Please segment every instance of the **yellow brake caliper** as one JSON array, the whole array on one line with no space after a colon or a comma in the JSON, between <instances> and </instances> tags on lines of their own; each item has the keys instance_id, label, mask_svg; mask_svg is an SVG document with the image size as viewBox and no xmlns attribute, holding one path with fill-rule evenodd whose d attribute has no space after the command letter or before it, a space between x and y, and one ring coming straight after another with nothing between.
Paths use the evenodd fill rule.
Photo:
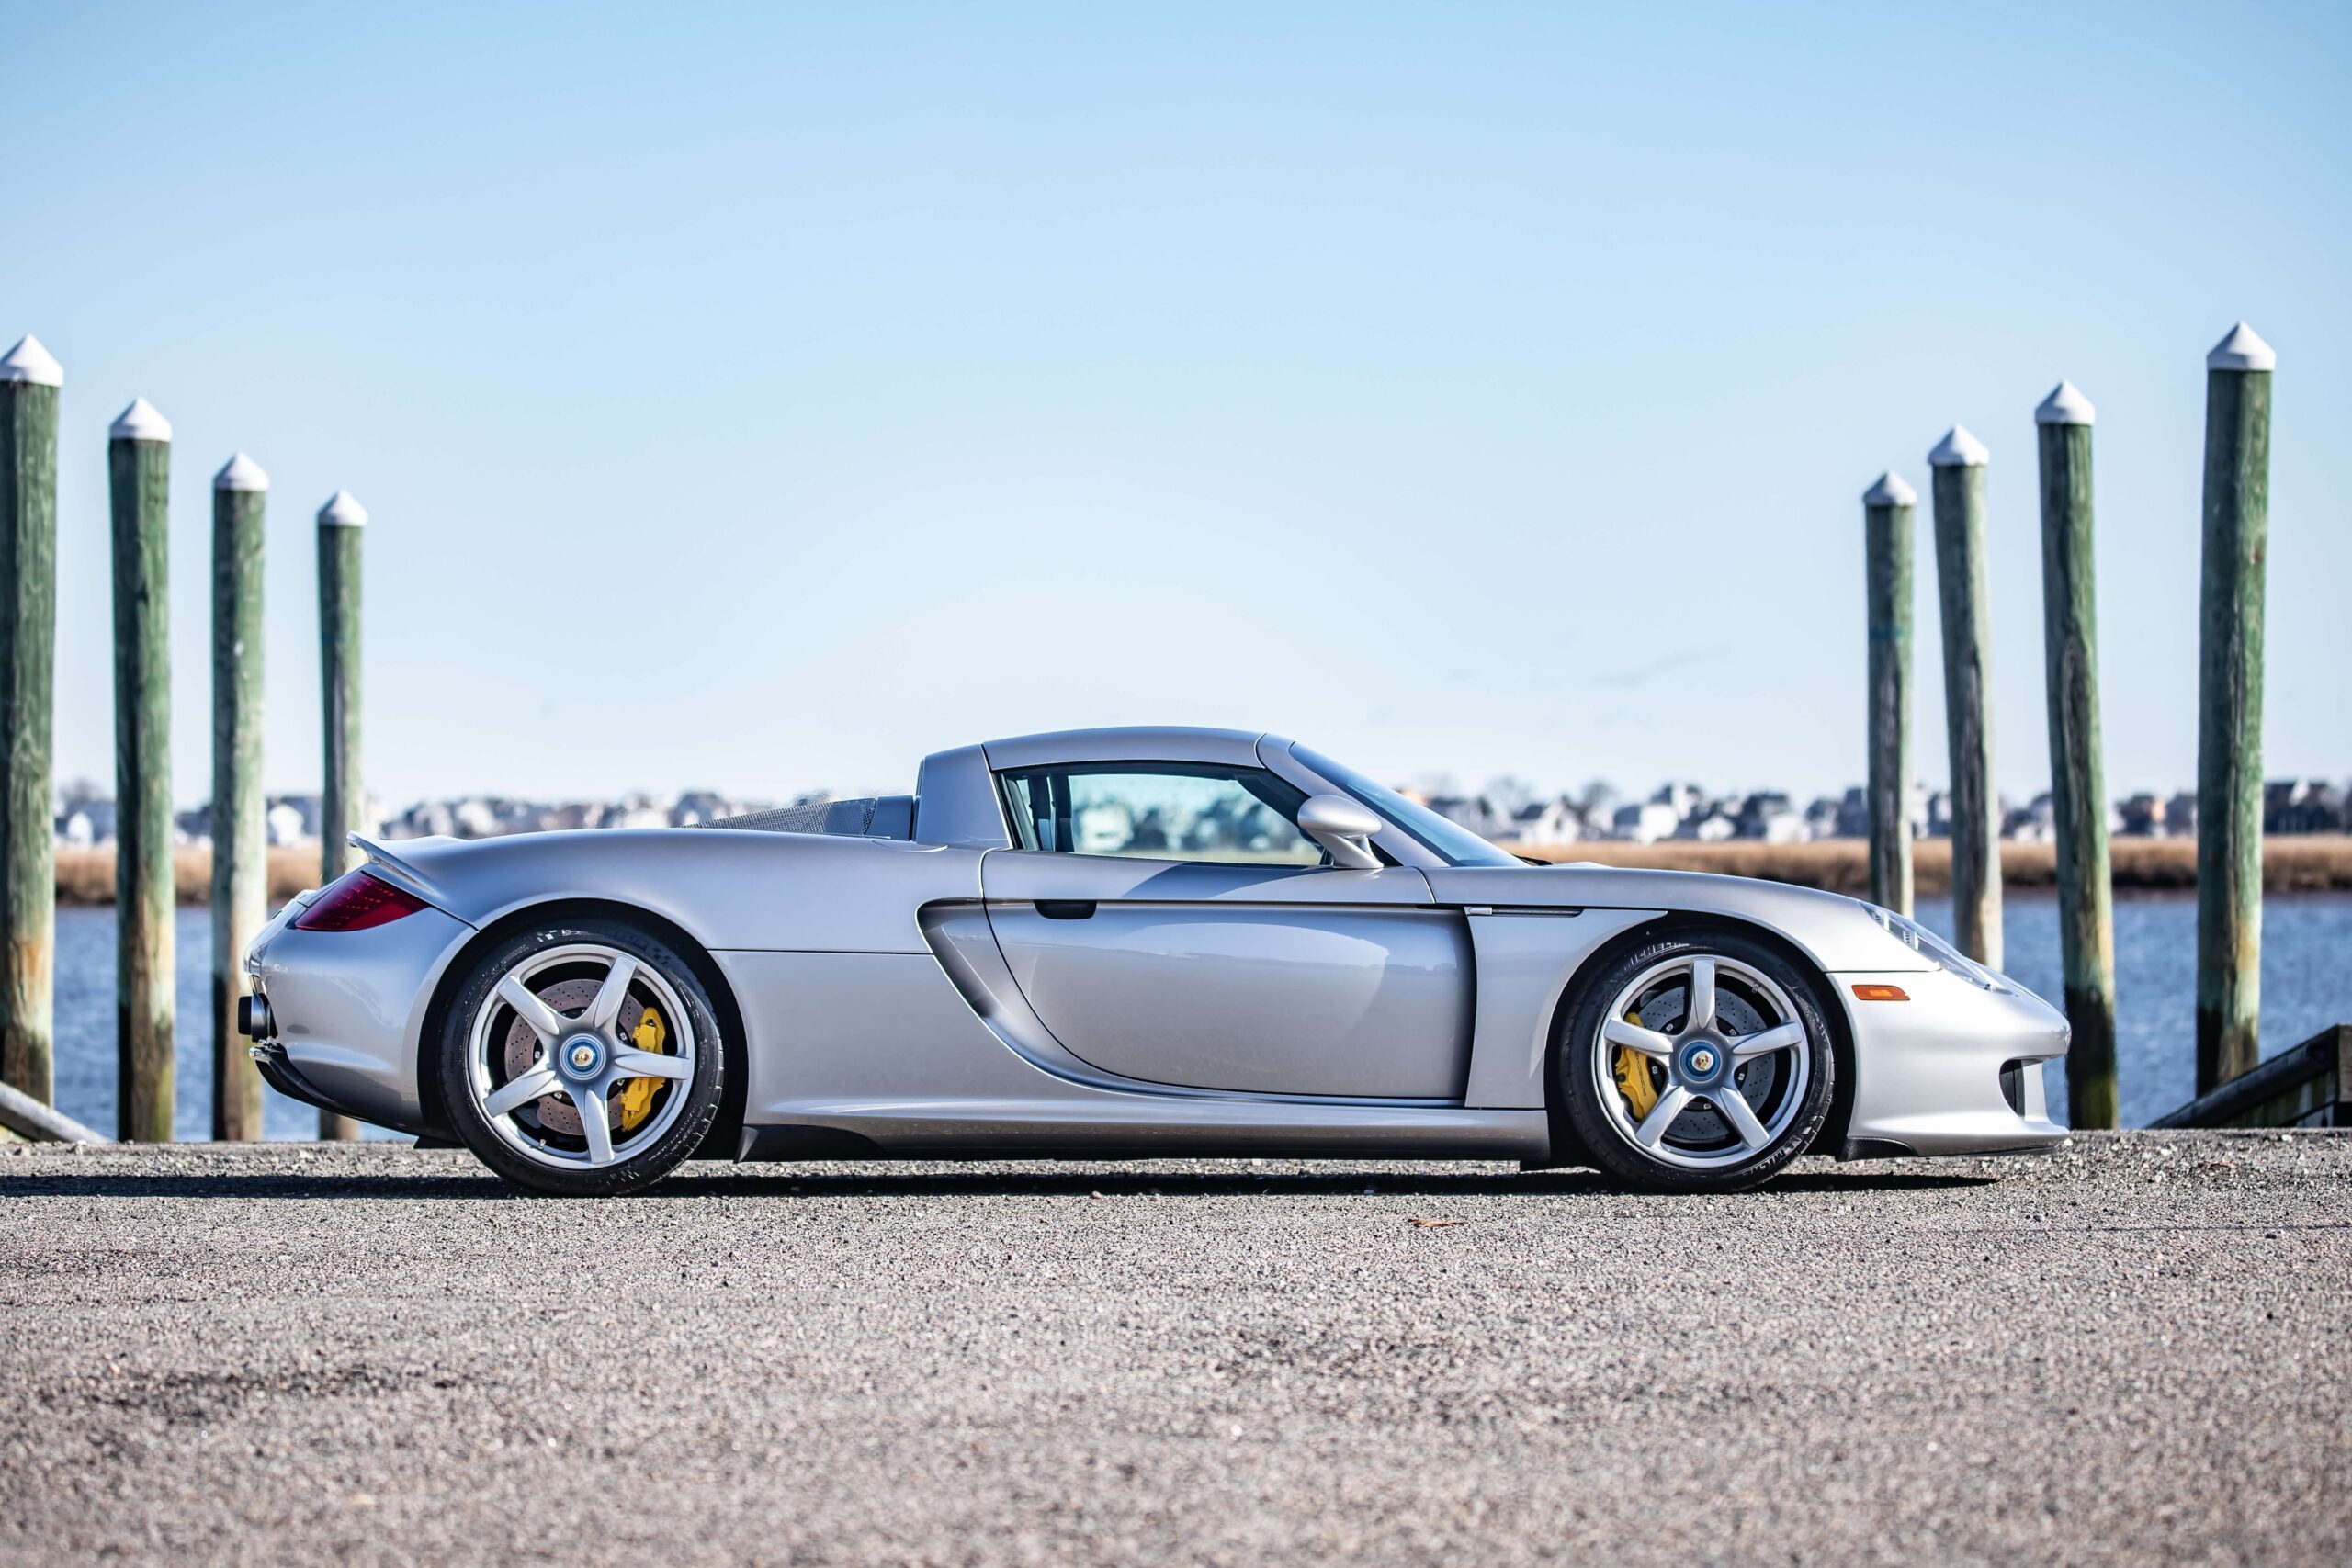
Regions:
<instances>
[{"instance_id":1,"label":"yellow brake caliper","mask_svg":"<svg viewBox=\"0 0 2352 1568\"><path fill-rule=\"evenodd\" d=\"M1657 1096L1652 1078L1648 1058L1629 1047L1621 1046L1616 1054L1614 1066L1615 1079L1627 1102L1630 1112L1636 1122L1646 1116L1655 1104ZM1643 1027L1640 1012L1635 1010L1627 1015L1626 1021L1637 1027Z\"/></svg>"},{"instance_id":2,"label":"yellow brake caliper","mask_svg":"<svg viewBox=\"0 0 2352 1568\"><path fill-rule=\"evenodd\" d=\"M622 1131L627 1134L640 1124L650 1111L654 1096L661 1080L649 1077L628 1078L622 1086L619 1095ZM632 1033L632 1044L639 1050L663 1054L666 1049L666 1031L657 1012L650 1007L644 1009L640 1021Z\"/></svg>"}]
</instances>

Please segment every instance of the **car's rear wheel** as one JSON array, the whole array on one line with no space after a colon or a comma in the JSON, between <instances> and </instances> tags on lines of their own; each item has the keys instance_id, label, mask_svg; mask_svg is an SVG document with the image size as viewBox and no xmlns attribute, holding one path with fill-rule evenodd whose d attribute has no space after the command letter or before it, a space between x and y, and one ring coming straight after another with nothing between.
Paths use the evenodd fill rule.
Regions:
<instances>
[{"instance_id":1,"label":"car's rear wheel","mask_svg":"<svg viewBox=\"0 0 2352 1568\"><path fill-rule=\"evenodd\" d=\"M1584 987L1555 1046L1555 1065L1570 1124L1602 1170L1630 1183L1660 1190L1706 1192L1739 1190L1764 1183L1811 1145L1827 1114L1834 1089L1835 1056L1816 980L1771 947L1734 931L1684 931L1642 943L1613 961Z\"/></svg>"},{"instance_id":2,"label":"car's rear wheel","mask_svg":"<svg viewBox=\"0 0 2352 1568\"><path fill-rule=\"evenodd\" d=\"M451 1124L483 1163L519 1186L559 1195L611 1195L638 1190L662 1178L688 1157L707 1132L721 1101L725 1059L711 1000L689 966L658 937L624 920L583 918L516 933L486 954L460 987L446 1016L439 1077Z\"/></svg>"}]
</instances>

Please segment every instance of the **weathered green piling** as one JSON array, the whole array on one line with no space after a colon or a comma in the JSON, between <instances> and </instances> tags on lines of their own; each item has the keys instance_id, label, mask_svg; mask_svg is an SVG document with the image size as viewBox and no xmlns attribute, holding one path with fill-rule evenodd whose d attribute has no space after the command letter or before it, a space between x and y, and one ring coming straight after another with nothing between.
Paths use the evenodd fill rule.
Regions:
<instances>
[{"instance_id":1,"label":"weathered green piling","mask_svg":"<svg viewBox=\"0 0 2352 1568\"><path fill-rule=\"evenodd\" d=\"M170 665L168 632L169 480L171 426L158 410L141 397L126 409L109 429L116 756L116 907L118 946L118 1137L123 1141L171 1142L175 1117L175 893L170 759Z\"/></svg>"},{"instance_id":2,"label":"weathered green piling","mask_svg":"<svg viewBox=\"0 0 2352 1568\"><path fill-rule=\"evenodd\" d=\"M2269 434L2275 352L2242 321L2209 354L2203 499L2199 777L2199 883L2196 1089L2201 1095L2255 1066L2258 1059L2262 814L2262 724Z\"/></svg>"},{"instance_id":3,"label":"weathered green piling","mask_svg":"<svg viewBox=\"0 0 2352 1568\"><path fill-rule=\"evenodd\" d=\"M2066 1060L2070 1125L2082 1129L2118 1126L2112 893L2098 701L2094 546L2092 403L2070 382L2062 382L2036 410L2041 504L2045 663L2064 1007L2074 1037Z\"/></svg>"},{"instance_id":4,"label":"weathered green piling","mask_svg":"<svg viewBox=\"0 0 2352 1568\"><path fill-rule=\"evenodd\" d=\"M213 1138L243 1141L263 1138L264 1086L236 1022L237 1002L249 989L242 956L266 922L267 908L266 826L261 769L264 720L263 570L267 475L253 459L240 451L213 478L211 874Z\"/></svg>"},{"instance_id":5,"label":"weathered green piling","mask_svg":"<svg viewBox=\"0 0 2352 1568\"><path fill-rule=\"evenodd\" d=\"M1908 916L1913 910L1912 828L1907 808L1911 763L1910 673L1913 609L1915 491L1889 471L1865 493L1868 652L1868 800L1870 810L1870 877L1872 901Z\"/></svg>"},{"instance_id":6,"label":"weathered green piling","mask_svg":"<svg viewBox=\"0 0 2352 1568\"><path fill-rule=\"evenodd\" d=\"M47 1105L52 1099L54 887L52 744L55 611L55 512L58 414L63 370L35 338L27 335L0 359L0 1079Z\"/></svg>"},{"instance_id":7,"label":"weathered green piling","mask_svg":"<svg viewBox=\"0 0 2352 1568\"><path fill-rule=\"evenodd\" d=\"M1985 535L1985 468L1990 453L1970 432L1956 424L1930 452L1951 782L1951 883L1956 943L1963 953L1996 969L2003 964L2002 894L1997 799L1993 782L1989 662L1991 634Z\"/></svg>"},{"instance_id":8,"label":"weathered green piling","mask_svg":"<svg viewBox=\"0 0 2352 1568\"><path fill-rule=\"evenodd\" d=\"M366 826L360 753L360 636L362 547L367 512L347 491L339 491L317 513L318 577L325 761L322 795L322 886L349 871L356 859L346 835ZM359 1136L356 1120L321 1111L320 1137L347 1140Z\"/></svg>"}]
</instances>

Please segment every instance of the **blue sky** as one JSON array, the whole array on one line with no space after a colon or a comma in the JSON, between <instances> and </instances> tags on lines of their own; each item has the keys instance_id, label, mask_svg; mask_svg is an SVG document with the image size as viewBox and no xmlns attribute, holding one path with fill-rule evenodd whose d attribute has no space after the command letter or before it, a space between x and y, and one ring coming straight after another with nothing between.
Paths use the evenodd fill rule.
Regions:
<instances>
[{"instance_id":1,"label":"blue sky","mask_svg":"<svg viewBox=\"0 0 2352 1568\"><path fill-rule=\"evenodd\" d=\"M1926 492L1926 451L1957 420L1989 445L1997 776L2021 796L2046 779L2031 409L2063 375L2096 400L2107 769L2115 791L2192 783L2203 352L2242 316L2277 346L2267 765L2271 773L2346 774L2344 604L2352 583L2352 379L2351 9L2332 7L98 7L6 5L10 84L0 338L35 332L67 367L60 511L59 775L111 780L105 426L137 394L175 423L173 606L177 794L207 793L209 475L241 447L270 473L269 784L314 789L319 745L311 513L338 486L368 505L365 705L368 783L380 795L908 787L922 752L996 733L1129 720L1264 725L1392 776L1835 789L1862 775L1861 490L1890 465ZM1921 507L1919 772L1944 770L1932 556Z\"/></svg>"}]
</instances>

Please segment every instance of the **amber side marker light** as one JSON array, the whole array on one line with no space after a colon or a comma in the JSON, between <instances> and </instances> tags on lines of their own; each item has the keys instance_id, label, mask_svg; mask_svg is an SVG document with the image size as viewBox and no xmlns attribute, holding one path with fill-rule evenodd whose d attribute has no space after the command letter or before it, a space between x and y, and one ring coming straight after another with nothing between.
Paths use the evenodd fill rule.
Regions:
<instances>
[{"instance_id":1,"label":"amber side marker light","mask_svg":"<svg viewBox=\"0 0 2352 1568\"><path fill-rule=\"evenodd\" d=\"M1856 984L1851 987L1852 993L1859 1001L1906 1001L1910 999L1905 990L1898 986L1884 984Z\"/></svg>"}]
</instances>

